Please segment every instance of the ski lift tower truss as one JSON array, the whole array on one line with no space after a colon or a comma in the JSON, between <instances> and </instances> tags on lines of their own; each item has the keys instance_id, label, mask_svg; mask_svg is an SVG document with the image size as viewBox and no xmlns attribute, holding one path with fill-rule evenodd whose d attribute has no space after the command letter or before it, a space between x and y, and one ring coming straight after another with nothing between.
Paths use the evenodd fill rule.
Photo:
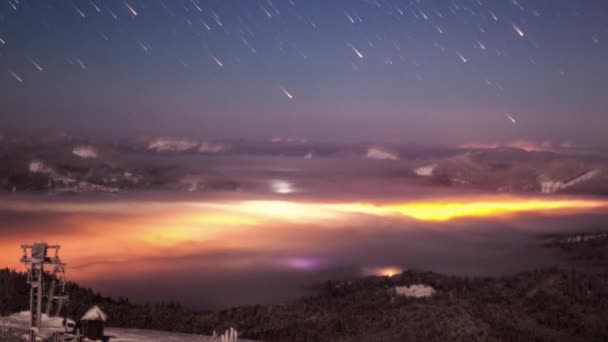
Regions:
<instances>
[{"instance_id":1,"label":"ski lift tower truss","mask_svg":"<svg viewBox=\"0 0 608 342\"><path fill-rule=\"evenodd\" d=\"M34 341L37 333L42 327L42 312L45 299L46 299L45 313L50 316L54 301L57 305L56 315L59 315L62 307L67 298L65 291L64 277L65 265L59 258L60 245L49 245L45 243L35 243L32 245L22 245L23 255L21 262L25 264L28 271L28 284L30 284L30 340ZM50 284L47 294L44 289L45 266L48 266L51 272ZM50 252L54 252L52 257Z\"/></svg>"}]
</instances>

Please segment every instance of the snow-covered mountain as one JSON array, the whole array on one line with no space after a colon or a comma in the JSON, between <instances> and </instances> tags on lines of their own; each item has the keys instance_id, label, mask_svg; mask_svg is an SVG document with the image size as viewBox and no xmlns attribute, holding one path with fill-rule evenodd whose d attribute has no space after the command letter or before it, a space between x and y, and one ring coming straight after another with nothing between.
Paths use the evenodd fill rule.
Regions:
<instances>
[{"instance_id":1,"label":"snow-covered mountain","mask_svg":"<svg viewBox=\"0 0 608 342\"><path fill-rule=\"evenodd\" d=\"M3 143L0 147L0 189L16 192L83 193L87 192L116 193L141 190L167 190L185 192L233 191L248 188L253 191L263 190L271 179L282 179L297 184L307 184L299 190L323 192L328 190L322 180L341 175L334 183L341 190L353 185L379 192L382 188L373 189L378 182L391 183L391 187L408 185L475 189L487 192L552 194L556 193L608 195L608 160L599 156L564 154L542 151L528 151L514 148L472 149L454 148L427 148L416 145L397 145L317 143L309 141L231 141L215 142L211 140L178 138L147 138L109 143L70 139L54 143L25 141Z\"/></svg>"}]
</instances>

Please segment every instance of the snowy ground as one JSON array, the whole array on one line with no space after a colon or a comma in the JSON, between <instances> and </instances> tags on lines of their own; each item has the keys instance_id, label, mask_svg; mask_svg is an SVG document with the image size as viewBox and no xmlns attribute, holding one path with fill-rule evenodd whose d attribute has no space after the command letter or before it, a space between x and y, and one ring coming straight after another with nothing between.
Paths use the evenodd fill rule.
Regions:
<instances>
[{"instance_id":1,"label":"snowy ground","mask_svg":"<svg viewBox=\"0 0 608 342\"><path fill-rule=\"evenodd\" d=\"M221 337L213 338L208 336L185 334L165 332L161 331L133 329L110 328L106 328L105 332L107 336L111 337L110 341L117 342L195 342L222 342ZM250 340L238 339L239 342L255 342Z\"/></svg>"},{"instance_id":2,"label":"snowy ground","mask_svg":"<svg viewBox=\"0 0 608 342\"><path fill-rule=\"evenodd\" d=\"M434 288L421 284L416 284L409 286L398 286L394 288L397 294L402 296L419 298L430 297L436 292Z\"/></svg>"},{"instance_id":3,"label":"snowy ground","mask_svg":"<svg viewBox=\"0 0 608 342\"><path fill-rule=\"evenodd\" d=\"M110 341L115 342L238 342L253 342L255 341L240 339L236 340L228 338L228 333L224 337L220 336L215 337L199 335L173 333L160 331L137 329L109 328L105 328L105 334L110 337ZM22 312L6 317L0 317L0 327L11 327L25 332L28 330L29 312ZM62 318L49 318L43 315L43 332L59 332L63 331L62 322Z\"/></svg>"}]
</instances>

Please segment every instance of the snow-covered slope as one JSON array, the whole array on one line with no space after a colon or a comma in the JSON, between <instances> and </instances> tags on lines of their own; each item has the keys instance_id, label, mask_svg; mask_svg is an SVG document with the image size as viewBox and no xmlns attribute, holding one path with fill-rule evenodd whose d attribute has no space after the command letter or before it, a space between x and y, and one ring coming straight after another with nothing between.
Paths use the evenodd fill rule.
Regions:
<instances>
[{"instance_id":1,"label":"snow-covered slope","mask_svg":"<svg viewBox=\"0 0 608 342\"><path fill-rule=\"evenodd\" d=\"M238 339L238 333L233 329L227 331L223 333L212 336L189 334L174 333L161 331L138 329L113 328L109 327L104 330L106 336L110 336L110 341L117 342L256 342L251 340ZM24 332L28 331L29 312L20 312L7 317L0 317L0 326L11 327ZM55 332L61 332L65 331L62 318L54 317L49 317L43 314L42 319L42 323L43 327L42 332L46 335ZM69 323L75 323L69 319Z\"/></svg>"},{"instance_id":2,"label":"snow-covered slope","mask_svg":"<svg viewBox=\"0 0 608 342\"><path fill-rule=\"evenodd\" d=\"M117 342L225 342L255 342L251 340L239 339L235 340L230 338L230 332L228 331L221 335L215 336L208 336L189 334L174 333L151 330L133 329L111 328L106 328L105 331L106 335L111 336L110 341Z\"/></svg>"}]
</instances>

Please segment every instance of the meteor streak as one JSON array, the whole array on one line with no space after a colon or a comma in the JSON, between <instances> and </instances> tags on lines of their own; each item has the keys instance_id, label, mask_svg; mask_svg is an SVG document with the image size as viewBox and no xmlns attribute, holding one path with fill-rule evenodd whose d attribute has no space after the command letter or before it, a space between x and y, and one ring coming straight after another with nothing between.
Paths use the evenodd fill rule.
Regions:
<instances>
[{"instance_id":1,"label":"meteor streak","mask_svg":"<svg viewBox=\"0 0 608 342\"><path fill-rule=\"evenodd\" d=\"M80 67L84 70L88 70L86 66L82 61L80 58L76 58L76 60Z\"/></svg>"},{"instance_id":2,"label":"meteor streak","mask_svg":"<svg viewBox=\"0 0 608 342\"><path fill-rule=\"evenodd\" d=\"M21 77L12 71L10 69L9 72L18 82L23 83L23 81Z\"/></svg>"},{"instance_id":3,"label":"meteor streak","mask_svg":"<svg viewBox=\"0 0 608 342\"><path fill-rule=\"evenodd\" d=\"M224 66L223 64L218 58L213 55L211 55L211 57L218 66L223 68Z\"/></svg>"},{"instance_id":4,"label":"meteor streak","mask_svg":"<svg viewBox=\"0 0 608 342\"><path fill-rule=\"evenodd\" d=\"M364 55L356 48L351 44L347 42L346 44L348 45L357 56L358 58L363 59L364 57Z\"/></svg>"},{"instance_id":5,"label":"meteor streak","mask_svg":"<svg viewBox=\"0 0 608 342\"><path fill-rule=\"evenodd\" d=\"M462 61L463 63L467 63L468 61L461 53L457 51L458 52L456 52L458 56Z\"/></svg>"},{"instance_id":6,"label":"meteor streak","mask_svg":"<svg viewBox=\"0 0 608 342\"><path fill-rule=\"evenodd\" d=\"M43 71L43 69L37 62L30 58L28 58L30 62L31 62L34 67L40 71Z\"/></svg>"},{"instance_id":7,"label":"meteor streak","mask_svg":"<svg viewBox=\"0 0 608 342\"><path fill-rule=\"evenodd\" d=\"M525 33L524 32L521 28L514 24L513 23L513 27L514 31L521 37L524 37Z\"/></svg>"},{"instance_id":8,"label":"meteor streak","mask_svg":"<svg viewBox=\"0 0 608 342\"><path fill-rule=\"evenodd\" d=\"M78 7L74 6L75 9L79 14L82 18L85 18L86 16Z\"/></svg>"},{"instance_id":9,"label":"meteor streak","mask_svg":"<svg viewBox=\"0 0 608 342\"><path fill-rule=\"evenodd\" d=\"M127 2L125 1L124 3L130 12L134 17L137 16L138 16L138 12Z\"/></svg>"},{"instance_id":10,"label":"meteor streak","mask_svg":"<svg viewBox=\"0 0 608 342\"><path fill-rule=\"evenodd\" d=\"M494 21L498 21L498 17L491 11L489 11L489 12L492 17Z\"/></svg>"},{"instance_id":11,"label":"meteor streak","mask_svg":"<svg viewBox=\"0 0 608 342\"><path fill-rule=\"evenodd\" d=\"M89 0L90 4L93 6L96 11L100 13L101 11L100 7L95 4L92 0Z\"/></svg>"},{"instance_id":12,"label":"meteor streak","mask_svg":"<svg viewBox=\"0 0 608 342\"><path fill-rule=\"evenodd\" d=\"M513 124L517 124L517 120L511 115L508 113L506 112L504 113L505 115Z\"/></svg>"},{"instance_id":13,"label":"meteor streak","mask_svg":"<svg viewBox=\"0 0 608 342\"><path fill-rule=\"evenodd\" d=\"M112 11L109 9L108 10L108 11L113 18L117 20L118 20L118 16Z\"/></svg>"},{"instance_id":14,"label":"meteor streak","mask_svg":"<svg viewBox=\"0 0 608 342\"><path fill-rule=\"evenodd\" d=\"M347 13L345 13L345 14L350 22L354 24L355 22L355 20Z\"/></svg>"},{"instance_id":15,"label":"meteor streak","mask_svg":"<svg viewBox=\"0 0 608 342\"><path fill-rule=\"evenodd\" d=\"M291 100L295 99L294 98L292 94L287 90L283 87L280 87L281 91Z\"/></svg>"}]
</instances>

